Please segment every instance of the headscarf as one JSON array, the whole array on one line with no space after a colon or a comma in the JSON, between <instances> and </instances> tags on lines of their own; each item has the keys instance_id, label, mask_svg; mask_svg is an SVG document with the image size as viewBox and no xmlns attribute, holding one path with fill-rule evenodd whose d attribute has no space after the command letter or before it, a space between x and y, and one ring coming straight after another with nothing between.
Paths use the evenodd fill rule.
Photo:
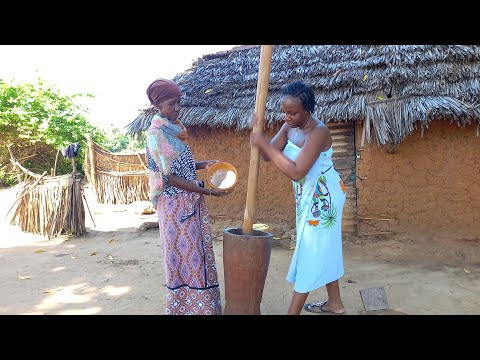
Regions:
<instances>
[{"instance_id":1,"label":"headscarf","mask_svg":"<svg viewBox=\"0 0 480 360\"><path fill-rule=\"evenodd\" d=\"M168 99L179 97L182 95L179 87L171 80L159 78L153 81L148 87L146 92L151 104L156 107L157 107L159 103Z\"/></svg>"}]
</instances>

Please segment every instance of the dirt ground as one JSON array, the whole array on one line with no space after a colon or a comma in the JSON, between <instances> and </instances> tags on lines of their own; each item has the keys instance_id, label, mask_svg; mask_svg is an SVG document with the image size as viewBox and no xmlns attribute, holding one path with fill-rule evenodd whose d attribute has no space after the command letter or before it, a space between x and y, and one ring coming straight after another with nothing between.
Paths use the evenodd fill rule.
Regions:
<instances>
[{"instance_id":1,"label":"dirt ground","mask_svg":"<svg viewBox=\"0 0 480 360\"><path fill-rule=\"evenodd\" d=\"M87 187L87 199L95 221L95 226L87 213L87 233L79 237L62 237L50 240L21 231L5 222L5 214L13 203L15 193L12 189L0 191L0 314L64 315L77 314L128 314L135 315L164 314L165 279L157 229L139 230L141 223L156 220L156 215L143 215L139 213L143 207L138 203L127 205L98 205ZM383 286L391 309L411 315L450 314L480 314L480 244L478 240L424 239L398 238L388 240L383 238L351 239L344 240L345 274L340 283L343 301L349 315L361 314L364 309L359 290ZM288 248L289 238L274 241L261 307L262 315L285 315L291 297L292 287L285 279L292 253ZM224 228L242 227L242 218L237 221L212 218L215 251L223 302L224 306L222 242ZM323 288L310 293L309 301L325 300L326 292ZM302 315L318 315L302 312Z\"/></svg>"}]
</instances>

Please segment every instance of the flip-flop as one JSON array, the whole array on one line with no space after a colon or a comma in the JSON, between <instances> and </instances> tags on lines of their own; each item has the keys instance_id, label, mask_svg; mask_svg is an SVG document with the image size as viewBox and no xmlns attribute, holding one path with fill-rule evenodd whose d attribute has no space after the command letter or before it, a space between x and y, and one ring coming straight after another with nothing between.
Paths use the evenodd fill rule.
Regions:
<instances>
[{"instance_id":1,"label":"flip-flop","mask_svg":"<svg viewBox=\"0 0 480 360\"><path fill-rule=\"evenodd\" d=\"M310 303L304 305L304 310L308 312L317 313L326 313L338 315L341 315L345 313L345 310L341 312L335 312L323 309L322 306L323 306L328 302L326 301L320 301L322 302ZM314 309L318 309L319 310L314 310Z\"/></svg>"}]
</instances>

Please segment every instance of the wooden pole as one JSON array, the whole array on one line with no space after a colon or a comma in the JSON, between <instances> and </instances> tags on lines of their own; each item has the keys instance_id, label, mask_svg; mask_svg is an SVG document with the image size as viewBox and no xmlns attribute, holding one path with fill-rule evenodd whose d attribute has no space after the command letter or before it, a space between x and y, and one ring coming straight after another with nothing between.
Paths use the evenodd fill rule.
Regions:
<instances>
[{"instance_id":1,"label":"wooden pole","mask_svg":"<svg viewBox=\"0 0 480 360\"><path fill-rule=\"evenodd\" d=\"M72 173L73 175L77 174L77 170L75 158L73 157L71 158L72 168Z\"/></svg>"},{"instance_id":2,"label":"wooden pole","mask_svg":"<svg viewBox=\"0 0 480 360\"><path fill-rule=\"evenodd\" d=\"M94 149L93 142L90 134L86 134L88 148L90 161L90 175L91 179L90 179L94 190L96 193L96 177L95 166Z\"/></svg>"},{"instance_id":3,"label":"wooden pole","mask_svg":"<svg viewBox=\"0 0 480 360\"><path fill-rule=\"evenodd\" d=\"M16 162L16 158L15 158L11 149L11 145L7 146L7 148L11 157L11 161L15 163ZM20 184L22 181L20 174L17 173L16 175L18 183Z\"/></svg>"},{"instance_id":4,"label":"wooden pole","mask_svg":"<svg viewBox=\"0 0 480 360\"><path fill-rule=\"evenodd\" d=\"M56 176L56 172L57 162L60 150L58 148L56 156L55 161L54 167L52 171L52 177Z\"/></svg>"},{"instance_id":5,"label":"wooden pole","mask_svg":"<svg viewBox=\"0 0 480 360\"><path fill-rule=\"evenodd\" d=\"M257 85L257 90L255 110L258 120L252 131L258 133L263 131L266 106L266 101L268 93L268 89L270 73L272 50L272 45L262 45L261 49L258 80ZM258 177L260 153L257 146L252 146L251 151L249 173L247 188L247 193L246 206L244 214L243 234L249 235L252 234L253 224L255 215L256 195Z\"/></svg>"}]
</instances>

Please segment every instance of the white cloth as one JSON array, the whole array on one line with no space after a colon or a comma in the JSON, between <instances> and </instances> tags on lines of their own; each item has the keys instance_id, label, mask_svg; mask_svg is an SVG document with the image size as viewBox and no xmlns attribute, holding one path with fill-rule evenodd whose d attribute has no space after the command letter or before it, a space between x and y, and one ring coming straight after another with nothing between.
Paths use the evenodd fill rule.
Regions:
<instances>
[{"instance_id":1,"label":"white cloth","mask_svg":"<svg viewBox=\"0 0 480 360\"><path fill-rule=\"evenodd\" d=\"M334 168L332 160L333 148L331 147L326 152L322 152L312 167L304 178L297 182L293 180L293 185L296 204L296 245L286 280L294 283L294 291L301 293L307 293L338 279L344 275L342 247L342 214L346 196L345 187L338 173ZM284 149L284 154L289 158L294 161L302 149L289 140Z\"/></svg>"}]
</instances>

